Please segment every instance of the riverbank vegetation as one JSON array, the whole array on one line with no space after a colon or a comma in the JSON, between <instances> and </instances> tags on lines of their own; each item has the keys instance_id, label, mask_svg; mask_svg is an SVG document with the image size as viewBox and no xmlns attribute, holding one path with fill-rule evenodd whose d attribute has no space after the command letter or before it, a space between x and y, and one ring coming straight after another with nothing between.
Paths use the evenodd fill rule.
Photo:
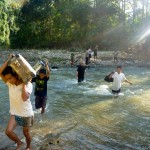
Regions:
<instances>
[{"instance_id":1,"label":"riverbank vegetation","mask_svg":"<svg viewBox=\"0 0 150 150\"><path fill-rule=\"evenodd\" d=\"M27 48L32 49L41 49L39 48L47 49L56 49L60 48L73 50L80 49L92 46L99 45L99 49L104 50L124 50L135 47L136 49L135 45L139 47L139 43L144 42L144 46L142 43L142 49L148 49L150 41L150 38L147 37L150 32L150 0L81 0L17 0L0 0L0 48L18 48L23 49Z\"/></svg>"}]
</instances>

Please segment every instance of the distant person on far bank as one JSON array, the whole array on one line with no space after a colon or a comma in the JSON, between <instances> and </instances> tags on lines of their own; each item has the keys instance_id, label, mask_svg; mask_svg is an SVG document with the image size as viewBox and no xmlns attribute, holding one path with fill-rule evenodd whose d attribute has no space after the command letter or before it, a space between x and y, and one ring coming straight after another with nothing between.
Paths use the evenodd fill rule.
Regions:
<instances>
[{"instance_id":1,"label":"distant person on far bank","mask_svg":"<svg viewBox=\"0 0 150 150\"><path fill-rule=\"evenodd\" d=\"M38 75L32 79L32 82L35 82L35 107L36 109L40 109L41 107L41 114L45 113L45 109L47 100L47 83L49 79L50 75L50 70L48 64L48 62L46 62L46 64L45 68L40 69L39 74L40 75Z\"/></svg>"},{"instance_id":2,"label":"distant person on far bank","mask_svg":"<svg viewBox=\"0 0 150 150\"><path fill-rule=\"evenodd\" d=\"M92 49L90 47L88 50L89 58L89 62L92 56Z\"/></svg>"},{"instance_id":3,"label":"distant person on far bank","mask_svg":"<svg viewBox=\"0 0 150 150\"><path fill-rule=\"evenodd\" d=\"M75 62L74 54L75 53L71 53L71 66L74 66L74 60Z\"/></svg>"},{"instance_id":4,"label":"distant person on far bank","mask_svg":"<svg viewBox=\"0 0 150 150\"><path fill-rule=\"evenodd\" d=\"M86 50L85 58L86 60L86 65L90 64L89 63L89 53L87 48Z\"/></svg>"},{"instance_id":5,"label":"distant person on far bank","mask_svg":"<svg viewBox=\"0 0 150 150\"><path fill-rule=\"evenodd\" d=\"M77 76L76 74L78 82L80 82L84 81L85 71L86 73L86 66L84 61L82 59L79 63L77 70Z\"/></svg>"},{"instance_id":6,"label":"distant person on far bank","mask_svg":"<svg viewBox=\"0 0 150 150\"><path fill-rule=\"evenodd\" d=\"M124 81L130 84L131 85L133 84L128 80L127 80L125 76L122 72L122 67L120 66L118 66L116 72L112 74L111 74L109 78L113 78L112 88L112 92L114 95L118 95L121 91L122 82L124 82Z\"/></svg>"},{"instance_id":7,"label":"distant person on far bank","mask_svg":"<svg viewBox=\"0 0 150 150\"><path fill-rule=\"evenodd\" d=\"M118 52L117 51L113 53L114 57L114 63L117 63L118 61Z\"/></svg>"},{"instance_id":8,"label":"distant person on far bank","mask_svg":"<svg viewBox=\"0 0 150 150\"><path fill-rule=\"evenodd\" d=\"M98 59L97 58L98 46L97 44L94 50L94 60Z\"/></svg>"}]
</instances>

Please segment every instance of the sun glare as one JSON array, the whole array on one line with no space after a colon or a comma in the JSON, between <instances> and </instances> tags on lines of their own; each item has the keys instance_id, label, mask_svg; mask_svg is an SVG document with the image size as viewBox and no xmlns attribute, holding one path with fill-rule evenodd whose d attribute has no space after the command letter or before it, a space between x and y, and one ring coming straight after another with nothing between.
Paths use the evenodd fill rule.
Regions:
<instances>
[{"instance_id":1,"label":"sun glare","mask_svg":"<svg viewBox=\"0 0 150 150\"><path fill-rule=\"evenodd\" d=\"M150 33L150 27L148 30L144 32L138 41L138 42L142 42L140 41L144 40L144 38L146 38Z\"/></svg>"}]
</instances>

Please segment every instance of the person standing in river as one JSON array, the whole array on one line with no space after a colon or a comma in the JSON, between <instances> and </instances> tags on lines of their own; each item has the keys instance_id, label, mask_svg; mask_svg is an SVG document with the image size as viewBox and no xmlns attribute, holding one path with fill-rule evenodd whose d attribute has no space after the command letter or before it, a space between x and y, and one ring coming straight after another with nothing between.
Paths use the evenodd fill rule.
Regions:
<instances>
[{"instance_id":1,"label":"person standing in river","mask_svg":"<svg viewBox=\"0 0 150 150\"><path fill-rule=\"evenodd\" d=\"M128 80L127 80L125 76L122 72L122 66L118 66L117 69L117 71L112 74L111 74L109 78L113 78L112 91L112 92L115 96L116 93L118 95L121 91L122 82L124 82L124 81L130 84L131 85L133 84Z\"/></svg>"},{"instance_id":2,"label":"person standing in river","mask_svg":"<svg viewBox=\"0 0 150 150\"><path fill-rule=\"evenodd\" d=\"M86 66L84 61L82 60L81 60L77 69L77 76L78 82L80 82L84 81L84 78L86 70Z\"/></svg>"},{"instance_id":3,"label":"person standing in river","mask_svg":"<svg viewBox=\"0 0 150 150\"><path fill-rule=\"evenodd\" d=\"M86 50L85 59L87 67L89 63L89 53L87 48Z\"/></svg>"},{"instance_id":4,"label":"person standing in river","mask_svg":"<svg viewBox=\"0 0 150 150\"><path fill-rule=\"evenodd\" d=\"M45 113L45 110L47 98L47 83L49 79L50 74L50 70L48 64L48 62L46 62L46 69L44 68L40 69L39 74L38 76L37 74L37 76L33 78L31 82L35 82L35 93L34 91L35 97L35 107L36 109L40 109L41 107L41 114Z\"/></svg>"},{"instance_id":5,"label":"person standing in river","mask_svg":"<svg viewBox=\"0 0 150 150\"><path fill-rule=\"evenodd\" d=\"M33 121L34 115L30 99L30 96L32 92L32 86L31 82L26 83L28 84L23 83L23 82L10 66L7 65L12 57L11 55L8 60L0 67L0 75L2 79L7 85L9 90L10 108L10 118L5 132L8 137L17 144L17 146L16 150L21 150L21 148L23 145L23 143L19 138L14 131L17 125L23 126L22 127L23 133L25 137L27 146L26 145L26 150L30 150L31 138L30 132L30 128L33 124Z\"/></svg>"}]
</instances>

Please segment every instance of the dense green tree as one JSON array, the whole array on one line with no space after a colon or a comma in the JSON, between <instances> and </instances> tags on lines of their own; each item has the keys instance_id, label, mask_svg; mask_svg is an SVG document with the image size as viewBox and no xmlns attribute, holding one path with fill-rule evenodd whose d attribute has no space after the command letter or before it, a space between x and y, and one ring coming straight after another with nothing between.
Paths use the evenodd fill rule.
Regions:
<instances>
[{"instance_id":1,"label":"dense green tree","mask_svg":"<svg viewBox=\"0 0 150 150\"><path fill-rule=\"evenodd\" d=\"M20 14L18 18L18 24L20 29L17 34L16 39L17 42L13 43L13 45L21 47L27 46L28 47L32 47L36 48L41 47L58 47L62 46L64 47L69 46L71 42L77 41L84 38L89 24L90 4L88 1L76 1L71 3L71 1L57 1L57 3L54 2L50 0L32 0L28 2L22 7Z\"/></svg>"},{"instance_id":2,"label":"dense green tree","mask_svg":"<svg viewBox=\"0 0 150 150\"><path fill-rule=\"evenodd\" d=\"M99 45L101 49L127 49L127 47L139 40L133 40L135 35L136 39L141 36L140 32L147 29L150 22L150 4L149 0L83 0L0 0L0 44L9 46L9 43L12 48L63 48L75 46L83 47Z\"/></svg>"},{"instance_id":3,"label":"dense green tree","mask_svg":"<svg viewBox=\"0 0 150 150\"><path fill-rule=\"evenodd\" d=\"M6 0L1 0L0 3L0 46L9 46L9 33L10 33L8 21L8 13L7 15L8 10L7 5L5 1Z\"/></svg>"},{"instance_id":4,"label":"dense green tree","mask_svg":"<svg viewBox=\"0 0 150 150\"><path fill-rule=\"evenodd\" d=\"M39 45L39 41L41 42L46 40L45 38L45 34L44 34L47 30L47 24L46 19L48 19L51 14L51 0L33 0L25 2L20 12L18 15L17 23L19 27L17 34L13 35L12 34L13 40L12 47L21 47L19 48L27 47L31 47L31 48L40 46Z\"/></svg>"}]
</instances>

